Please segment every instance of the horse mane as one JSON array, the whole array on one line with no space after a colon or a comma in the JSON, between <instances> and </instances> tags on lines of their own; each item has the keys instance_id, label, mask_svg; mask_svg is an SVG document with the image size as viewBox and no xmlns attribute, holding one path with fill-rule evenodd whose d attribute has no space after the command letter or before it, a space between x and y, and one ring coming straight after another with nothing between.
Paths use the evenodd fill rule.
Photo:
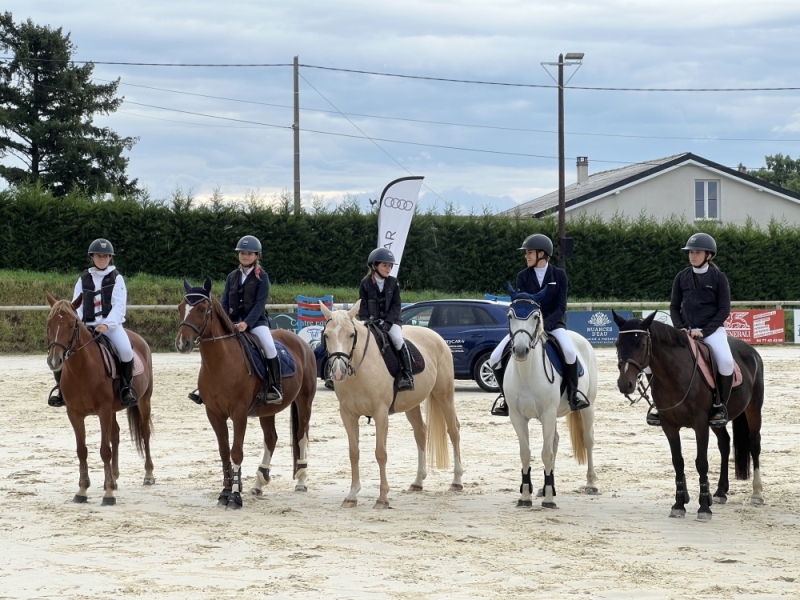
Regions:
<instances>
[{"instance_id":1,"label":"horse mane","mask_svg":"<svg viewBox=\"0 0 800 600\"><path fill-rule=\"evenodd\" d=\"M72 307L72 303L67 300L63 299L61 300L57 300L52 306L48 316L48 319L58 312L63 310L67 312L76 318L78 317L76 310Z\"/></svg>"},{"instance_id":2,"label":"horse mane","mask_svg":"<svg viewBox=\"0 0 800 600\"><path fill-rule=\"evenodd\" d=\"M226 333L234 333L234 327L233 323L229 317L225 312L220 302L216 297L209 295L213 311L219 319Z\"/></svg>"},{"instance_id":3,"label":"horse mane","mask_svg":"<svg viewBox=\"0 0 800 600\"><path fill-rule=\"evenodd\" d=\"M686 334L680 330L672 326L659 321L654 320L649 327L652 336L660 345L674 347L688 347L689 343Z\"/></svg>"}]
</instances>

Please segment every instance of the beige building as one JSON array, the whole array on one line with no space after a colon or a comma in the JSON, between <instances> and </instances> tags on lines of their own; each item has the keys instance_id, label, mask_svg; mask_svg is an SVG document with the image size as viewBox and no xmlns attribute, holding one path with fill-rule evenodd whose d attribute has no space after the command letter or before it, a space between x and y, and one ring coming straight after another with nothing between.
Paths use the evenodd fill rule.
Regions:
<instances>
[{"instance_id":1,"label":"beige building","mask_svg":"<svg viewBox=\"0 0 800 600\"><path fill-rule=\"evenodd\" d=\"M598 215L605 219L617 214L636 219L642 213L660 220L673 216L682 217L688 221L713 220L723 224L744 225L749 217L764 229L772 219L800 225L800 195L757 179L743 172L729 168L691 153L690 152L589 175L587 157L577 157L577 182L566 188L566 217L569 219L581 214ZM508 215L519 214L536 218L558 210L558 190L502 213Z\"/></svg>"}]
</instances>

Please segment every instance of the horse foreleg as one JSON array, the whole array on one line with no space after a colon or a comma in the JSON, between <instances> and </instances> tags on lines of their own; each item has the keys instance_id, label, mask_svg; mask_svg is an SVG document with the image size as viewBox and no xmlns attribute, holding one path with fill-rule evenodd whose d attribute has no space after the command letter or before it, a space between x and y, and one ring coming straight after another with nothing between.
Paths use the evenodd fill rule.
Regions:
<instances>
[{"instance_id":1,"label":"horse foreleg","mask_svg":"<svg viewBox=\"0 0 800 600\"><path fill-rule=\"evenodd\" d=\"M587 465L587 482L584 491L586 494L593 495L599 494L597 484L598 479L595 470L593 460L594 432L594 403L587 408L578 412L581 413L583 440L586 451Z\"/></svg>"},{"instance_id":2,"label":"horse foreleg","mask_svg":"<svg viewBox=\"0 0 800 600\"><path fill-rule=\"evenodd\" d=\"M120 430L115 411L112 416L113 422L113 429L111 437L111 463L114 485L114 489L117 490L117 482L119 478L119 452Z\"/></svg>"},{"instance_id":3,"label":"horse foreleg","mask_svg":"<svg viewBox=\"0 0 800 600\"><path fill-rule=\"evenodd\" d=\"M242 508L243 504L242 495L242 478L243 446L247 424L247 415L244 409L234 413L231 417L233 424L233 443L231 449L231 493L227 508L236 510Z\"/></svg>"},{"instance_id":4,"label":"horse foreleg","mask_svg":"<svg viewBox=\"0 0 800 600\"><path fill-rule=\"evenodd\" d=\"M518 438L520 451L520 456L522 468L522 482L520 486L520 492L521 496L518 500L517 507L532 507L532 483L530 477L530 466L531 454L529 442L529 430L528 419L524 417L516 410L510 410L510 418Z\"/></svg>"},{"instance_id":5,"label":"horse foreleg","mask_svg":"<svg viewBox=\"0 0 800 600\"><path fill-rule=\"evenodd\" d=\"M669 442L674 470L676 475L676 490L675 503L672 507L670 517L675 518L683 518L685 515L685 504L689 502L690 498L687 489L684 468L684 462L681 449L681 442L678 428L670 425L667 425L662 422L662 428Z\"/></svg>"},{"instance_id":6,"label":"horse foreleg","mask_svg":"<svg viewBox=\"0 0 800 600\"><path fill-rule=\"evenodd\" d=\"M724 504L727 502L727 493L729 490L729 477L730 437L726 427L721 427L712 429L717 438L717 443L721 458L720 465L720 472L717 490L713 493L713 503Z\"/></svg>"},{"instance_id":7,"label":"horse foreleg","mask_svg":"<svg viewBox=\"0 0 800 600\"><path fill-rule=\"evenodd\" d=\"M297 470L295 474L297 481L295 488L296 492L307 492L308 462L308 449L309 441L307 431L301 429L302 436L295 442L298 446Z\"/></svg>"},{"instance_id":8,"label":"horse foreleg","mask_svg":"<svg viewBox=\"0 0 800 600\"><path fill-rule=\"evenodd\" d=\"M712 516L711 506L713 502L708 479L708 456L709 426L705 422L695 428L697 449L697 455L695 463L699 476L700 489L699 502L699 507L697 515L697 520L710 520Z\"/></svg>"},{"instance_id":9,"label":"horse foreleg","mask_svg":"<svg viewBox=\"0 0 800 600\"><path fill-rule=\"evenodd\" d=\"M85 417L79 415L67 407L67 413L74 430L76 441L76 451L79 461L79 489L73 499L74 503L83 503L87 502L87 491L90 486L90 480L88 472L88 465L87 461L88 455L87 447L85 441Z\"/></svg>"},{"instance_id":10,"label":"horse foreleg","mask_svg":"<svg viewBox=\"0 0 800 600\"><path fill-rule=\"evenodd\" d=\"M114 434L114 427L116 423L116 416L114 410L109 407L105 407L98 412L98 418L101 430L100 453L104 467L104 496L102 500L102 506L113 506L116 502L114 495L114 491L116 484L112 464L112 441Z\"/></svg>"},{"instance_id":11,"label":"horse foreleg","mask_svg":"<svg viewBox=\"0 0 800 600\"><path fill-rule=\"evenodd\" d=\"M271 459L274 453L278 437L275 425L275 420L274 415L267 417L260 417L260 423L264 437L264 453L260 464L257 470L255 484L251 490L251 494L257 496L262 496L263 492L262 488L270 482Z\"/></svg>"},{"instance_id":12,"label":"horse foreleg","mask_svg":"<svg viewBox=\"0 0 800 600\"><path fill-rule=\"evenodd\" d=\"M218 498L218 505L223 506L227 506L231 493L230 455L229 436L226 416L217 414L210 411L206 408L207 416L217 438L218 444L218 449L222 464L223 480L223 489Z\"/></svg>"},{"instance_id":13,"label":"horse foreleg","mask_svg":"<svg viewBox=\"0 0 800 600\"><path fill-rule=\"evenodd\" d=\"M409 488L409 492L419 492L423 490L423 482L427 476L426 465L426 445L427 429L422 417L419 404L405 413L408 420L412 427L418 451L418 466L416 478Z\"/></svg>"},{"instance_id":14,"label":"horse foreleg","mask_svg":"<svg viewBox=\"0 0 800 600\"><path fill-rule=\"evenodd\" d=\"M351 487L349 492L342 504L343 508L351 508L357 506L357 496L361 488L360 484L359 469L359 428L358 423L359 415L355 415L340 409L340 414L348 437L349 449L349 455L351 467Z\"/></svg>"},{"instance_id":15,"label":"horse foreleg","mask_svg":"<svg viewBox=\"0 0 800 600\"><path fill-rule=\"evenodd\" d=\"M372 416L375 422L376 443L375 456L379 466L380 480L380 492L373 508L380 509L389 508L388 494L389 490L388 479L386 474L387 452L388 424L388 414L385 412L380 412Z\"/></svg>"},{"instance_id":16,"label":"horse foreleg","mask_svg":"<svg viewBox=\"0 0 800 600\"><path fill-rule=\"evenodd\" d=\"M557 421L556 413L551 414L547 413L541 417L543 440L542 452L541 456L544 467L544 478L543 493L544 497L542 503L542 507L554 509L558 507L553 499L556 494L554 482L554 467L558 444L558 434L556 429Z\"/></svg>"}]
</instances>

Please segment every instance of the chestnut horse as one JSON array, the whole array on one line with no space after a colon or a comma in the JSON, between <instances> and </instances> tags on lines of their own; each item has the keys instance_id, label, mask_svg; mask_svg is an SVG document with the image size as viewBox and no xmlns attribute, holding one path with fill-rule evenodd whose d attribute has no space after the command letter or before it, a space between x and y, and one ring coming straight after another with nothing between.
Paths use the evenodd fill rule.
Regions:
<instances>
[{"instance_id":1,"label":"chestnut horse","mask_svg":"<svg viewBox=\"0 0 800 600\"><path fill-rule=\"evenodd\" d=\"M57 300L47 292L47 301L52 307L47 320L48 351L47 364L53 372L62 371L60 385L68 417L74 429L80 466L79 490L72 501L85 504L90 485L85 437L85 418L89 415L97 415L101 430L100 452L105 472L103 506L116 504L115 492L119 475L118 454L120 428L115 413L123 409L114 381L107 376L99 346L94 342L97 338L78 317L76 310L82 301L80 297L71 303L66 300ZM131 438L139 454L145 458L144 486L155 484L149 442L152 428L150 400L153 388L152 361L150 350L146 342L136 333L126 329L134 350L144 362L144 372L134 377L132 383L139 397L138 405L126 409Z\"/></svg>"},{"instance_id":2,"label":"chestnut horse","mask_svg":"<svg viewBox=\"0 0 800 600\"><path fill-rule=\"evenodd\" d=\"M206 278L204 287L193 287L184 279L186 294L178 308L181 320L175 343L176 349L183 354L191 352L195 344L199 344L202 362L198 380L198 390L206 409L207 416L217 438L223 470L224 486L217 501L219 505L234 509L242 508L242 488L241 469L243 458L243 448L249 407L261 388L261 383L256 375L251 373L245 361L238 333L217 299L211 295L211 278ZM266 404L257 408L255 415L259 417L264 436L264 455L256 474L256 482L250 493L257 496L262 496L262 487L270 481L271 459L274 453L278 437L275 427L275 414L289 407L291 414L291 439L293 454L293 476L297 481L294 491L307 492L307 457L310 415L317 385L316 361L311 347L293 332L275 329L272 334L275 341L280 342L294 358L297 370L295 376L282 378L282 404ZM228 418L233 422L233 445L229 443Z\"/></svg>"}]
</instances>

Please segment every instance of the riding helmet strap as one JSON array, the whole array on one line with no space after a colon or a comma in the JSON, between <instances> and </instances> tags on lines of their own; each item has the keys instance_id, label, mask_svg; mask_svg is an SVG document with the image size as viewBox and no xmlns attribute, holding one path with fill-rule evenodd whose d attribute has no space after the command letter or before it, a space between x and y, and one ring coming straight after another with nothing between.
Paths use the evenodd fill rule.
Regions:
<instances>
[{"instance_id":1,"label":"riding helmet strap","mask_svg":"<svg viewBox=\"0 0 800 600\"><path fill-rule=\"evenodd\" d=\"M524 493L524 485L526 484L528 485L529 493L533 491L531 479L531 467L529 467L527 471L522 470L522 482L520 486L520 493Z\"/></svg>"}]
</instances>

